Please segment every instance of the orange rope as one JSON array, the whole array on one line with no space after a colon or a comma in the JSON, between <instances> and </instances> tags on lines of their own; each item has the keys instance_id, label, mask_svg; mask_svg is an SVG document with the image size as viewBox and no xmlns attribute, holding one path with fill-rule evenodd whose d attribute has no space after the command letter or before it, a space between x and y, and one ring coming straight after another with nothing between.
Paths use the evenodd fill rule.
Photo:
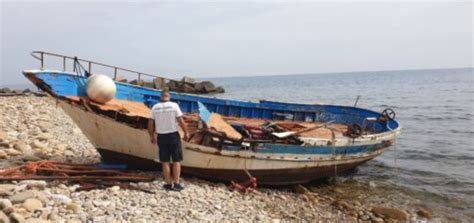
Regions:
<instances>
[{"instance_id":1,"label":"orange rope","mask_svg":"<svg viewBox=\"0 0 474 223\"><path fill-rule=\"evenodd\" d=\"M20 166L3 169L0 169L0 180L21 180L34 179L55 180L53 179L62 180L89 181L93 180L126 181L150 181L155 179L155 177L122 172L111 169L98 168L91 165L75 164L67 164L49 160L42 160L27 163Z\"/></svg>"},{"instance_id":2,"label":"orange rope","mask_svg":"<svg viewBox=\"0 0 474 223\"><path fill-rule=\"evenodd\" d=\"M50 169L59 170L62 168L58 167L57 162L48 160L40 160L42 161L38 161L30 162L26 164L16 167L9 168L2 170L0 170L0 176L23 176L34 175L38 175L38 170L41 169ZM65 173L60 171L56 171L53 173L62 176L69 176Z\"/></svg>"}]
</instances>

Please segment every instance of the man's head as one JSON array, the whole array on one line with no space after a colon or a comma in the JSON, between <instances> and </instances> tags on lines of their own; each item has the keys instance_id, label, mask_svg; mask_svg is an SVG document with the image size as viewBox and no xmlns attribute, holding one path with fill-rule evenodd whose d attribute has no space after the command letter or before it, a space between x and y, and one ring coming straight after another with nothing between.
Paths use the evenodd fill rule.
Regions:
<instances>
[{"instance_id":1,"label":"man's head","mask_svg":"<svg viewBox=\"0 0 474 223\"><path fill-rule=\"evenodd\" d=\"M169 91L163 90L161 93L160 101L165 102L170 101L170 96Z\"/></svg>"}]
</instances>

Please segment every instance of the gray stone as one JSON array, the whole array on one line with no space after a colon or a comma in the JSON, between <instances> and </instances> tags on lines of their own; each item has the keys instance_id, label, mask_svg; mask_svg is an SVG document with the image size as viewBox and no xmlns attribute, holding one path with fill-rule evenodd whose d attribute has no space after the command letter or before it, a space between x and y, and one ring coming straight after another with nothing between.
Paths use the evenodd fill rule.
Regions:
<instances>
[{"instance_id":1,"label":"gray stone","mask_svg":"<svg viewBox=\"0 0 474 223\"><path fill-rule=\"evenodd\" d=\"M256 215L255 221L256 220L257 221L261 221L265 220L265 216L261 214L260 214Z\"/></svg>"},{"instance_id":2,"label":"gray stone","mask_svg":"<svg viewBox=\"0 0 474 223\"><path fill-rule=\"evenodd\" d=\"M179 86L180 86L179 82L172 80L170 80L166 85L169 89L171 91L179 91Z\"/></svg>"},{"instance_id":3,"label":"gray stone","mask_svg":"<svg viewBox=\"0 0 474 223\"><path fill-rule=\"evenodd\" d=\"M375 207L370 211L376 215L380 217L390 218L393 219L398 220L405 221L409 219L409 214L404 210L395 208L379 207Z\"/></svg>"},{"instance_id":4,"label":"gray stone","mask_svg":"<svg viewBox=\"0 0 474 223\"><path fill-rule=\"evenodd\" d=\"M384 220L383 219L378 217L373 217L375 218L371 218L372 222L375 223L384 223Z\"/></svg>"},{"instance_id":5,"label":"gray stone","mask_svg":"<svg viewBox=\"0 0 474 223\"><path fill-rule=\"evenodd\" d=\"M135 218L134 220L133 218L131 222L134 223L147 223L147 221L145 219L141 218Z\"/></svg>"},{"instance_id":6,"label":"gray stone","mask_svg":"<svg viewBox=\"0 0 474 223\"><path fill-rule=\"evenodd\" d=\"M28 148L26 144L20 141L17 142L16 141L13 145L13 148L19 151L24 152L28 150Z\"/></svg>"},{"instance_id":7,"label":"gray stone","mask_svg":"<svg viewBox=\"0 0 474 223\"><path fill-rule=\"evenodd\" d=\"M212 82L208 81L203 81L201 84L203 85L204 89L205 92L208 93L214 92L216 89L215 85Z\"/></svg>"},{"instance_id":8,"label":"gray stone","mask_svg":"<svg viewBox=\"0 0 474 223\"><path fill-rule=\"evenodd\" d=\"M56 203L67 204L71 203L72 201L68 196L60 194L53 194L49 195L49 198L55 201Z\"/></svg>"},{"instance_id":9,"label":"gray stone","mask_svg":"<svg viewBox=\"0 0 474 223\"><path fill-rule=\"evenodd\" d=\"M21 134L20 132L17 136L18 141L19 140L23 140L23 141L27 139L28 138L27 133L23 132Z\"/></svg>"},{"instance_id":10,"label":"gray stone","mask_svg":"<svg viewBox=\"0 0 474 223\"><path fill-rule=\"evenodd\" d=\"M34 198L29 198L24 201L22 205L25 209L31 212L33 212L42 208L43 207L43 203L39 200Z\"/></svg>"},{"instance_id":11,"label":"gray stone","mask_svg":"<svg viewBox=\"0 0 474 223\"><path fill-rule=\"evenodd\" d=\"M194 84L195 83L195 79L187 76L185 76L182 78L182 82L190 84Z\"/></svg>"},{"instance_id":12,"label":"gray stone","mask_svg":"<svg viewBox=\"0 0 474 223\"><path fill-rule=\"evenodd\" d=\"M417 215L424 218L428 219L432 219L432 215L431 212L424 208L420 208L417 212Z\"/></svg>"},{"instance_id":13,"label":"gray stone","mask_svg":"<svg viewBox=\"0 0 474 223\"><path fill-rule=\"evenodd\" d=\"M23 191L25 192L20 192L13 195L9 197L10 201L15 204L16 203L21 203L30 198L34 198L35 197L35 193L32 191Z\"/></svg>"},{"instance_id":14,"label":"gray stone","mask_svg":"<svg viewBox=\"0 0 474 223\"><path fill-rule=\"evenodd\" d=\"M166 87L164 78L158 78L160 77L156 78L153 80L154 84L154 88L158 89L162 89Z\"/></svg>"},{"instance_id":15,"label":"gray stone","mask_svg":"<svg viewBox=\"0 0 474 223\"><path fill-rule=\"evenodd\" d=\"M2 150L0 150L0 159L4 159L8 158L8 156L6 152Z\"/></svg>"},{"instance_id":16,"label":"gray stone","mask_svg":"<svg viewBox=\"0 0 474 223\"><path fill-rule=\"evenodd\" d=\"M360 218L360 219L364 221L366 221L370 220L370 216L365 214L358 217Z\"/></svg>"},{"instance_id":17,"label":"gray stone","mask_svg":"<svg viewBox=\"0 0 474 223\"><path fill-rule=\"evenodd\" d=\"M9 215L9 214L14 212L15 210L14 206L9 206L11 207L7 207L2 210L5 214Z\"/></svg>"},{"instance_id":18,"label":"gray stone","mask_svg":"<svg viewBox=\"0 0 474 223\"><path fill-rule=\"evenodd\" d=\"M224 88L219 86L219 87L216 88L215 92L218 93L225 93L225 89Z\"/></svg>"},{"instance_id":19,"label":"gray stone","mask_svg":"<svg viewBox=\"0 0 474 223\"><path fill-rule=\"evenodd\" d=\"M201 83L196 83L194 86L195 90L199 93L205 93L205 89L203 84Z\"/></svg>"},{"instance_id":20,"label":"gray stone","mask_svg":"<svg viewBox=\"0 0 474 223\"><path fill-rule=\"evenodd\" d=\"M2 211L0 211L0 223L9 223L11 222L8 216Z\"/></svg>"},{"instance_id":21,"label":"gray stone","mask_svg":"<svg viewBox=\"0 0 474 223\"><path fill-rule=\"evenodd\" d=\"M117 81L115 82L127 83L127 79L126 78L122 76L119 76L113 80Z\"/></svg>"},{"instance_id":22,"label":"gray stone","mask_svg":"<svg viewBox=\"0 0 474 223\"><path fill-rule=\"evenodd\" d=\"M74 152L70 150L67 150L64 152L64 156L69 157L74 157L75 153Z\"/></svg>"},{"instance_id":23,"label":"gray stone","mask_svg":"<svg viewBox=\"0 0 474 223\"><path fill-rule=\"evenodd\" d=\"M23 156L22 159L22 160L27 161L37 161L41 160L41 158L37 156L31 154L27 154Z\"/></svg>"},{"instance_id":24,"label":"gray stone","mask_svg":"<svg viewBox=\"0 0 474 223\"><path fill-rule=\"evenodd\" d=\"M46 148L46 144L43 143L38 140L34 140L31 144L31 147L34 148Z\"/></svg>"},{"instance_id":25,"label":"gray stone","mask_svg":"<svg viewBox=\"0 0 474 223\"><path fill-rule=\"evenodd\" d=\"M143 87L152 88L154 88L155 85L154 82L152 82L144 81L143 83Z\"/></svg>"},{"instance_id":26,"label":"gray stone","mask_svg":"<svg viewBox=\"0 0 474 223\"><path fill-rule=\"evenodd\" d=\"M12 90L6 87L5 88L1 88L0 91L0 93L12 93Z\"/></svg>"},{"instance_id":27,"label":"gray stone","mask_svg":"<svg viewBox=\"0 0 474 223\"><path fill-rule=\"evenodd\" d=\"M43 133L39 135L35 138L41 141L47 141L53 137L49 134L47 133Z\"/></svg>"},{"instance_id":28,"label":"gray stone","mask_svg":"<svg viewBox=\"0 0 474 223\"><path fill-rule=\"evenodd\" d=\"M294 185L293 190L294 192L299 194L303 194L310 193L310 192L307 188L302 185L299 184L295 186Z\"/></svg>"},{"instance_id":29,"label":"gray stone","mask_svg":"<svg viewBox=\"0 0 474 223\"><path fill-rule=\"evenodd\" d=\"M181 85L180 92L187 93L195 93L196 91L193 86L192 86L188 84L185 83Z\"/></svg>"},{"instance_id":30,"label":"gray stone","mask_svg":"<svg viewBox=\"0 0 474 223\"><path fill-rule=\"evenodd\" d=\"M29 218L24 222L27 223L44 223L45 221L45 220L38 218Z\"/></svg>"},{"instance_id":31,"label":"gray stone","mask_svg":"<svg viewBox=\"0 0 474 223\"><path fill-rule=\"evenodd\" d=\"M16 185L12 184L0 184L0 195L11 195L15 189L16 187Z\"/></svg>"},{"instance_id":32,"label":"gray stone","mask_svg":"<svg viewBox=\"0 0 474 223\"><path fill-rule=\"evenodd\" d=\"M12 148L10 148L5 150L4 150L7 155L12 156L17 156L22 154L23 153L19 151Z\"/></svg>"},{"instance_id":33,"label":"gray stone","mask_svg":"<svg viewBox=\"0 0 474 223\"><path fill-rule=\"evenodd\" d=\"M369 187L372 188L376 188L377 186L375 182L371 181L369 181Z\"/></svg>"},{"instance_id":34,"label":"gray stone","mask_svg":"<svg viewBox=\"0 0 474 223\"><path fill-rule=\"evenodd\" d=\"M80 210L80 206L78 204L74 203L70 203L66 205L66 209L69 210L73 211L74 214L75 212L75 214L79 212Z\"/></svg>"},{"instance_id":35,"label":"gray stone","mask_svg":"<svg viewBox=\"0 0 474 223\"><path fill-rule=\"evenodd\" d=\"M15 212L11 214L10 213L10 217L14 222L19 223L24 223L26 221L24 217L20 214Z\"/></svg>"},{"instance_id":36,"label":"gray stone","mask_svg":"<svg viewBox=\"0 0 474 223\"><path fill-rule=\"evenodd\" d=\"M43 189L44 188L47 186L47 182L42 180L24 180L20 182L19 181L19 185L25 185L29 188L34 188L34 187Z\"/></svg>"},{"instance_id":37,"label":"gray stone","mask_svg":"<svg viewBox=\"0 0 474 223\"><path fill-rule=\"evenodd\" d=\"M120 189L120 187L116 185L114 187L113 185L110 189L110 191L115 192L115 193L119 191Z\"/></svg>"},{"instance_id":38,"label":"gray stone","mask_svg":"<svg viewBox=\"0 0 474 223\"><path fill-rule=\"evenodd\" d=\"M135 79L135 80L130 81L132 82L128 82L133 85L143 86L144 83L143 80L139 80Z\"/></svg>"},{"instance_id":39,"label":"gray stone","mask_svg":"<svg viewBox=\"0 0 474 223\"><path fill-rule=\"evenodd\" d=\"M0 209L2 210L9 207L12 207L12 204L10 200L6 199L0 199Z\"/></svg>"}]
</instances>

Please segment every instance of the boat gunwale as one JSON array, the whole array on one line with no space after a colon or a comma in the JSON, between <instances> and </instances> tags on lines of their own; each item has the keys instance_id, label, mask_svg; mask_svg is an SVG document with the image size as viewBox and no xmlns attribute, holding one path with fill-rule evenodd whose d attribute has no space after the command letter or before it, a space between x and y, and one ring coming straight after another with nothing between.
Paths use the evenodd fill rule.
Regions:
<instances>
[{"instance_id":1,"label":"boat gunwale","mask_svg":"<svg viewBox=\"0 0 474 223\"><path fill-rule=\"evenodd\" d=\"M331 114L342 115L350 115L360 117L378 117L382 114L368 109L350 106L340 105L316 104L303 104L288 102L280 102L268 101L262 100L258 102L251 101L247 101L232 99L226 99L201 95L197 96L192 94L186 93L170 92L172 96L175 96L174 100L183 100L194 101L190 99L192 98L201 98L209 100L213 100L212 104L216 104L228 106L234 106L251 108L252 107L263 109L269 109L273 110L284 109L284 108L267 107L264 102L281 103L285 104L303 106L319 106L329 108L338 108L343 111L346 109L359 111L364 112L370 113L374 116L363 116L359 114L347 113L343 113L327 112ZM71 76L74 78L85 78L77 74L65 71L53 70L39 70L35 69L33 70L24 70L23 73L26 74L32 74L51 73ZM137 89L142 89L149 90L157 92L161 92L160 89L149 88L144 86L137 86L132 84L121 82L114 81L116 84L131 87ZM389 121L392 122L398 127L392 129L387 127L388 131L384 131L380 133L390 132L394 130L401 129L401 124L397 120L393 119ZM291 109L291 111L298 112L307 112L307 110L301 109ZM192 97L189 99L183 98L181 97ZM309 112L315 112L314 110Z\"/></svg>"}]
</instances>

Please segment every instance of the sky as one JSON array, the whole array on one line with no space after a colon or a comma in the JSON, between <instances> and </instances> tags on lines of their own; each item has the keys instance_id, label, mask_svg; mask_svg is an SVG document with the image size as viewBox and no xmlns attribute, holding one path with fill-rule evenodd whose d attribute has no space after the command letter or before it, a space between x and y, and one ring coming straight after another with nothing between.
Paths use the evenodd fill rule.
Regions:
<instances>
[{"instance_id":1,"label":"sky","mask_svg":"<svg viewBox=\"0 0 474 223\"><path fill-rule=\"evenodd\" d=\"M220 77L365 71L473 67L473 1L252 1L108 1L104 2L78 1L1 1L0 85L21 84L28 82L21 74L22 70L39 68L39 63L28 54L35 49L80 57L175 79L186 75L194 77ZM60 68L61 62L57 60L46 63L47 68Z\"/></svg>"}]
</instances>

